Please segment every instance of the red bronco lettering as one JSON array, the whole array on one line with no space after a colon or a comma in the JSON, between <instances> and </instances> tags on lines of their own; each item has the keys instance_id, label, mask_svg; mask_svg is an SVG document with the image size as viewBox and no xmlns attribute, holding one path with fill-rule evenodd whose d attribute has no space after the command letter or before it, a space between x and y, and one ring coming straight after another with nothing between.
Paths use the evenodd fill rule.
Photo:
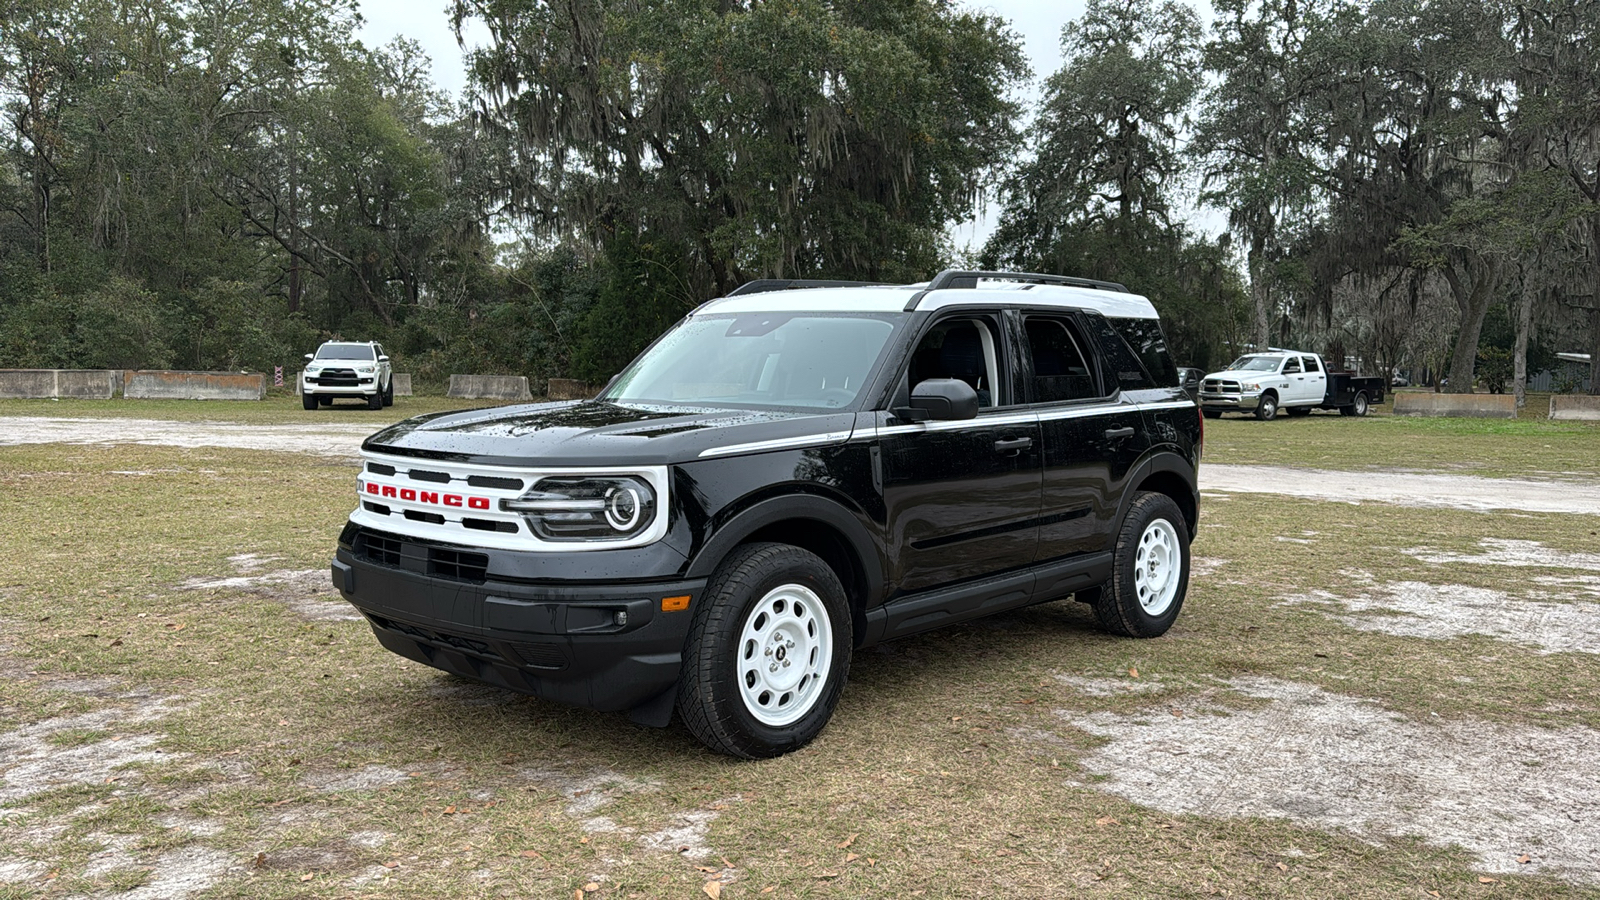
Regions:
<instances>
[{"instance_id":1,"label":"red bronco lettering","mask_svg":"<svg viewBox=\"0 0 1600 900\"><path fill-rule=\"evenodd\" d=\"M491 502L489 498L428 491L420 491L409 488L398 488L388 485L381 485L375 482L365 482L365 492L384 498L398 499L403 501L456 508L466 508L476 510L491 510Z\"/></svg>"}]
</instances>

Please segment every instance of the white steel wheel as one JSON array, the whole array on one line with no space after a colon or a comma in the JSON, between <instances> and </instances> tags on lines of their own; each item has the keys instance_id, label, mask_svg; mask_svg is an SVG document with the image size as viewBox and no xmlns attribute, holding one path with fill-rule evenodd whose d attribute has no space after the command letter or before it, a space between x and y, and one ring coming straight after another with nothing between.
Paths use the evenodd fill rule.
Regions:
<instances>
[{"instance_id":1,"label":"white steel wheel","mask_svg":"<svg viewBox=\"0 0 1600 900\"><path fill-rule=\"evenodd\" d=\"M1139 539L1134 558L1134 584L1138 601L1145 613L1151 616L1160 616L1164 614L1176 596L1182 573L1182 558L1177 531L1169 521L1163 518L1150 522Z\"/></svg>"},{"instance_id":2,"label":"white steel wheel","mask_svg":"<svg viewBox=\"0 0 1600 900\"><path fill-rule=\"evenodd\" d=\"M1172 497L1158 492L1137 492L1125 515L1114 546L1111 579L1094 597L1093 607L1100 624L1110 633L1139 638L1151 638L1166 634L1179 615L1187 592L1189 559L1188 520Z\"/></svg>"},{"instance_id":3,"label":"white steel wheel","mask_svg":"<svg viewBox=\"0 0 1600 900\"><path fill-rule=\"evenodd\" d=\"M832 663L833 634L830 618L821 598L803 584L783 584L770 591L752 607L740 632L737 661L739 692L747 712L760 723L774 727L788 726L807 715L820 697Z\"/></svg>"}]
</instances>

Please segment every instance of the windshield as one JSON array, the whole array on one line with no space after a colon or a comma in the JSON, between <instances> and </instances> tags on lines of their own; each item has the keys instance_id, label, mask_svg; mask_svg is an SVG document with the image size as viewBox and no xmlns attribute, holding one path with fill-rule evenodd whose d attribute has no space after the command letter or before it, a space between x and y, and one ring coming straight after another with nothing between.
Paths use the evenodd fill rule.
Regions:
<instances>
[{"instance_id":1,"label":"windshield","mask_svg":"<svg viewBox=\"0 0 1600 900\"><path fill-rule=\"evenodd\" d=\"M1279 357L1257 356L1245 356L1234 361L1228 368L1232 370L1276 372L1281 361Z\"/></svg>"},{"instance_id":2,"label":"windshield","mask_svg":"<svg viewBox=\"0 0 1600 900\"><path fill-rule=\"evenodd\" d=\"M677 404L720 404L835 409L852 404L896 326L890 318L838 313L755 313L751 314L695 316L676 327L636 361L600 399L623 402L651 402Z\"/></svg>"},{"instance_id":3,"label":"windshield","mask_svg":"<svg viewBox=\"0 0 1600 900\"><path fill-rule=\"evenodd\" d=\"M375 358L373 346L365 344L339 343L329 343L321 346L316 355L316 359L363 360L371 360Z\"/></svg>"}]
</instances>

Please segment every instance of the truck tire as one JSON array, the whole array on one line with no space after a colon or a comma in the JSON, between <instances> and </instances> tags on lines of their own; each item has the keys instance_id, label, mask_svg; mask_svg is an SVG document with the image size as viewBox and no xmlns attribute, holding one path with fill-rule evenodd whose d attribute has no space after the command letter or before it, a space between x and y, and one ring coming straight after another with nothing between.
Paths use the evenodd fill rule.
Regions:
<instances>
[{"instance_id":1,"label":"truck tire","mask_svg":"<svg viewBox=\"0 0 1600 900\"><path fill-rule=\"evenodd\" d=\"M845 592L836 574L821 558L803 549L786 544L758 543L740 547L719 565L698 603L685 645L676 703L679 715L693 735L712 750L743 758L771 758L799 749L815 738L829 721L847 677L853 640L851 615Z\"/></svg>"},{"instance_id":2,"label":"truck tire","mask_svg":"<svg viewBox=\"0 0 1600 900\"><path fill-rule=\"evenodd\" d=\"M1092 604L1098 621L1109 633L1147 639L1165 634L1177 617L1186 595L1190 561L1187 525L1177 504L1165 493L1141 492L1135 496L1115 541L1112 580Z\"/></svg>"},{"instance_id":3,"label":"truck tire","mask_svg":"<svg viewBox=\"0 0 1600 900\"><path fill-rule=\"evenodd\" d=\"M310 411L316 410L318 406L318 401L315 395L310 393L306 393L302 395L302 401L303 409Z\"/></svg>"},{"instance_id":4,"label":"truck tire","mask_svg":"<svg viewBox=\"0 0 1600 900\"><path fill-rule=\"evenodd\" d=\"M384 406L384 398L381 390L375 392L367 397L367 408L370 410L381 410Z\"/></svg>"},{"instance_id":5,"label":"truck tire","mask_svg":"<svg viewBox=\"0 0 1600 900\"><path fill-rule=\"evenodd\" d=\"M1369 405L1367 396L1365 392L1358 392L1352 404L1340 408L1341 415L1350 416L1366 416L1369 411Z\"/></svg>"},{"instance_id":6,"label":"truck tire","mask_svg":"<svg viewBox=\"0 0 1600 900\"><path fill-rule=\"evenodd\" d=\"M1278 400L1276 394L1269 391L1262 395L1255 410L1255 415L1258 420L1269 421L1275 417L1278 409Z\"/></svg>"},{"instance_id":7,"label":"truck tire","mask_svg":"<svg viewBox=\"0 0 1600 900\"><path fill-rule=\"evenodd\" d=\"M382 406L387 407L392 406L394 401L394 391L392 377L383 392Z\"/></svg>"}]
</instances>

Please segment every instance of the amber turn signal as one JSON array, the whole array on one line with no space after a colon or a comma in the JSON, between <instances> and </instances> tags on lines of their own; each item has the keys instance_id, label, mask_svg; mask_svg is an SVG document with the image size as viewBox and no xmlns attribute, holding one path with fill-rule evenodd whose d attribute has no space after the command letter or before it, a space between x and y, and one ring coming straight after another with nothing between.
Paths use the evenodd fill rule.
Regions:
<instances>
[{"instance_id":1,"label":"amber turn signal","mask_svg":"<svg viewBox=\"0 0 1600 900\"><path fill-rule=\"evenodd\" d=\"M688 609L691 597L690 595L682 595L680 596L669 597L661 599L661 611L665 612L682 611Z\"/></svg>"}]
</instances>

